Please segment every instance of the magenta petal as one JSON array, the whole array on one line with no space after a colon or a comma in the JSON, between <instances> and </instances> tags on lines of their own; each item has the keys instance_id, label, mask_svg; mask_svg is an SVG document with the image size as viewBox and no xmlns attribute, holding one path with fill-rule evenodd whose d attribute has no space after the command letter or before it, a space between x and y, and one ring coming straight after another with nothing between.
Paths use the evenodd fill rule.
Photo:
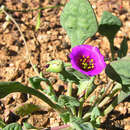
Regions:
<instances>
[{"instance_id":1,"label":"magenta petal","mask_svg":"<svg viewBox=\"0 0 130 130\"><path fill-rule=\"evenodd\" d=\"M77 46L73 48L72 47L72 52L70 54L71 63L73 68L79 71L84 74L89 76L93 76L98 74L101 73L106 66L106 64L104 60L104 56L102 55L97 47L94 47L90 45L79 45ZM89 57L87 56L91 57L89 59L85 58L84 59L87 59L88 61L83 63L87 64L88 67L85 67L85 70L84 67L80 66L83 64L80 65L80 60L83 59L83 58L80 57L84 57L82 56ZM94 69L93 67L89 60L90 60L93 59ZM89 69L90 68L92 69Z\"/></svg>"}]
</instances>

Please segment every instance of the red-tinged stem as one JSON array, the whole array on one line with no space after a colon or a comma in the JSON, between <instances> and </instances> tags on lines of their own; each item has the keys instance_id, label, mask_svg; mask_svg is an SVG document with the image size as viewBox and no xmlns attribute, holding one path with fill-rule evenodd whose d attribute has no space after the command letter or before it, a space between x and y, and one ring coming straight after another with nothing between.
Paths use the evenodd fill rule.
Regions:
<instances>
[{"instance_id":1,"label":"red-tinged stem","mask_svg":"<svg viewBox=\"0 0 130 130\"><path fill-rule=\"evenodd\" d=\"M53 130L66 130L68 129L64 129L70 127L70 125L66 124L67 125L58 126L50 129Z\"/></svg>"}]
</instances>

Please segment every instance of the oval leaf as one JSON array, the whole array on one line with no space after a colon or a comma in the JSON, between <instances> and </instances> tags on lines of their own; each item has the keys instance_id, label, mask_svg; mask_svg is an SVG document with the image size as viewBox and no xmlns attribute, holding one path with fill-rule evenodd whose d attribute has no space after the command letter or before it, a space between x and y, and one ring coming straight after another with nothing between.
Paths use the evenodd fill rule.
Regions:
<instances>
[{"instance_id":1,"label":"oval leaf","mask_svg":"<svg viewBox=\"0 0 130 130\"><path fill-rule=\"evenodd\" d=\"M111 39L113 39L116 34L122 25L121 21L120 20L117 16L112 15L112 13L105 11L104 10L99 26L99 30L98 30L100 34L105 36Z\"/></svg>"},{"instance_id":2,"label":"oval leaf","mask_svg":"<svg viewBox=\"0 0 130 130\"><path fill-rule=\"evenodd\" d=\"M77 45L83 44L84 41L88 38L93 36L97 31L98 27L96 18L93 10L88 0L70 0L66 5L60 17L60 22L63 27L66 31L70 39L72 47L76 46Z\"/></svg>"}]
</instances>

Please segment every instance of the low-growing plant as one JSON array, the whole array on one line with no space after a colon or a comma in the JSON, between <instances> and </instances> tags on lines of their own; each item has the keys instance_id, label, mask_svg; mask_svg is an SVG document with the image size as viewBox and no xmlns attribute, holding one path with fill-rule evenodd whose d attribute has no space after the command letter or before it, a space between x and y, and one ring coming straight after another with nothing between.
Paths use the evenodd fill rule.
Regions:
<instances>
[{"instance_id":1,"label":"low-growing plant","mask_svg":"<svg viewBox=\"0 0 130 130\"><path fill-rule=\"evenodd\" d=\"M64 8L62 13L60 17L60 22L62 26L66 31L71 43L72 50L69 56L70 58L70 63L66 63L60 60L49 61L46 66L46 71L49 72L58 73L61 80L68 84L67 92L66 95L61 95L57 96L53 87L50 81L46 78L41 75L29 78L29 81L32 87L32 88L24 85L18 82L0 82L0 98L3 98L9 94L14 92L18 92L27 93L35 96L39 98L45 102L57 112L61 118L64 124L62 127L55 128L55 130L93 130L99 128L101 124L100 120L103 116L107 116L117 105L130 95L130 55L126 56L128 48L127 42L127 38L125 37L121 44L120 49L115 50L114 42L115 34L119 31L122 24L120 20L109 12L105 11L102 16L99 25L95 15L91 5L88 0L70 0ZM112 56L109 64L105 64L104 56L100 52L98 48L93 46L84 44L85 40L93 36L98 31L101 35L106 36L110 43L110 48ZM100 74L104 69L106 74L110 79L106 87L101 89L98 96L92 94L99 85L95 84L96 75ZM24 104L16 109L15 111L18 115L22 115L22 116L30 114L35 111L37 111L41 107L33 104ZM14 123L7 125L0 120L0 125L3 130L15 129L22 130L22 126L17 123ZM25 129L37 129L29 124L24 122L23 127ZM72 95L73 89L73 83L77 88L77 93ZM44 81L46 85L46 89L43 89L40 83ZM86 102L89 103L89 109L86 111L85 107ZM1 11L5 12L6 10L1 7ZM36 30L37 30L40 23L36 26ZM114 57L116 53L119 57Z\"/></svg>"}]
</instances>

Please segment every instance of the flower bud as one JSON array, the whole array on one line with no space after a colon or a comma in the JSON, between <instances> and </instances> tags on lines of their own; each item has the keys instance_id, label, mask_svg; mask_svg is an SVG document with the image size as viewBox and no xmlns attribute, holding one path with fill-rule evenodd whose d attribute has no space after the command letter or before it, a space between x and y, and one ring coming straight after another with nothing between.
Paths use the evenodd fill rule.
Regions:
<instances>
[{"instance_id":1,"label":"flower bud","mask_svg":"<svg viewBox=\"0 0 130 130\"><path fill-rule=\"evenodd\" d=\"M46 66L46 71L49 72L53 72L57 73L61 72L64 68L64 65L62 61L60 60L52 60L54 61L49 61Z\"/></svg>"},{"instance_id":2,"label":"flower bud","mask_svg":"<svg viewBox=\"0 0 130 130\"><path fill-rule=\"evenodd\" d=\"M6 21L10 21L10 16L8 15L5 17Z\"/></svg>"},{"instance_id":3,"label":"flower bud","mask_svg":"<svg viewBox=\"0 0 130 130\"><path fill-rule=\"evenodd\" d=\"M1 10L5 9L5 6L3 5L2 4L0 8Z\"/></svg>"}]
</instances>

